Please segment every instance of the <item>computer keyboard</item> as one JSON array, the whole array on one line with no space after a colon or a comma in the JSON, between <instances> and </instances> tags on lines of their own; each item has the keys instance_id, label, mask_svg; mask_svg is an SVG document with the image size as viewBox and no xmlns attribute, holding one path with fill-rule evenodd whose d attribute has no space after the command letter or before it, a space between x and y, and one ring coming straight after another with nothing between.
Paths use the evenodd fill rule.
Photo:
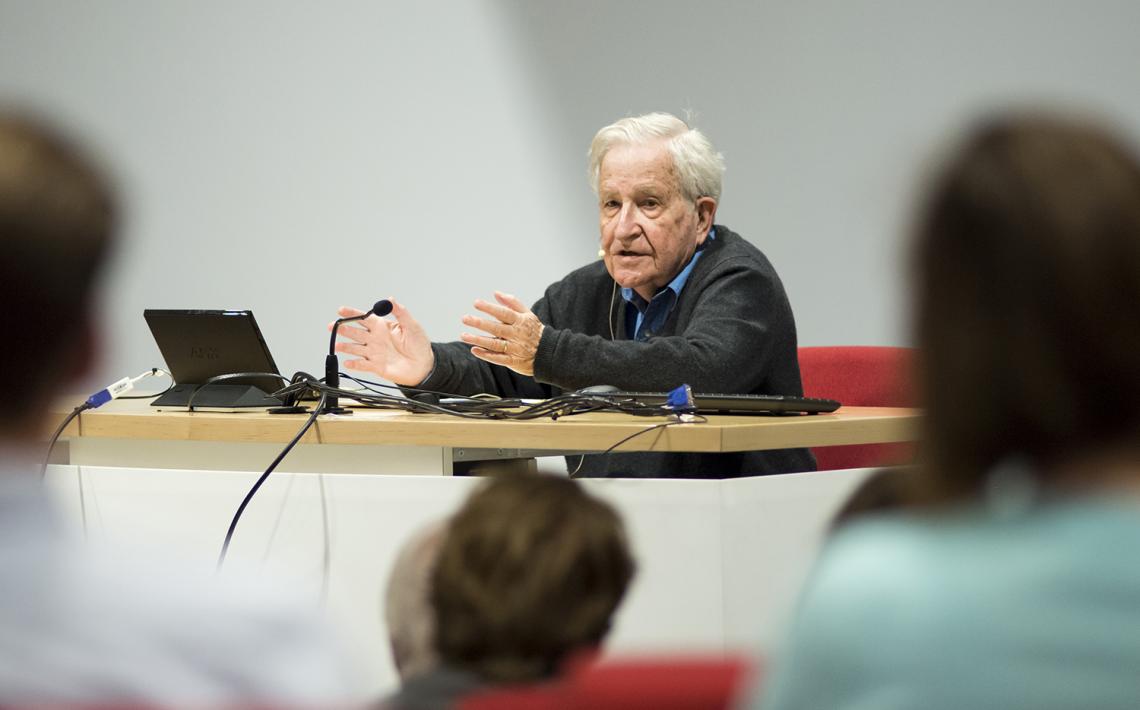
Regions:
<instances>
[{"instance_id":1,"label":"computer keyboard","mask_svg":"<svg viewBox=\"0 0 1140 710\"><path fill-rule=\"evenodd\" d=\"M714 414L753 414L760 413L793 414L811 414L833 412L842 405L839 401L828 399L778 395L693 393L693 399L698 412ZM660 405L666 402L669 394L658 392L619 392L609 392L605 396L621 400L633 400L646 404Z\"/></svg>"}]
</instances>

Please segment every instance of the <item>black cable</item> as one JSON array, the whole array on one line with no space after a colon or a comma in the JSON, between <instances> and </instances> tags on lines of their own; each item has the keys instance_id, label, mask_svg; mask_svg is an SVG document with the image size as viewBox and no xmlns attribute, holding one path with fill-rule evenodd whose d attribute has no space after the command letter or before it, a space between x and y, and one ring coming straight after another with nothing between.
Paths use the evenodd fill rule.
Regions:
<instances>
[{"instance_id":1,"label":"black cable","mask_svg":"<svg viewBox=\"0 0 1140 710\"><path fill-rule=\"evenodd\" d=\"M341 373L345 378L360 384L374 393L329 388L329 393L337 396L354 398L364 406L396 408L417 412L426 412L473 418L524 420L549 417L556 419L560 417L594 411L613 411L646 416L660 416L674 414L675 410L662 404L647 404L631 398L616 398L611 395L586 394L573 392L565 393L530 404L521 399L497 399L457 398L463 401L434 404L397 395L377 392L367 385L377 384Z\"/></svg>"},{"instance_id":2,"label":"black cable","mask_svg":"<svg viewBox=\"0 0 1140 710\"><path fill-rule=\"evenodd\" d=\"M277 373L255 372L239 372L237 373L228 373L208 378L201 383L194 386L187 403L187 411L193 412L193 402L196 395L204 388L209 385L224 381L239 379L262 378L276 378L286 383L290 383L289 379Z\"/></svg>"},{"instance_id":3,"label":"black cable","mask_svg":"<svg viewBox=\"0 0 1140 710\"><path fill-rule=\"evenodd\" d=\"M137 395L125 395L118 397L118 399L125 400L152 399L164 395L174 388L177 384L172 381L170 385L165 389L159 392Z\"/></svg>"},{"instance_id":4,"label":"black cable","mask_svg":"<svg viewBox=\"0 0 1140 710\"><path fill-rule=\"evenodd\" d=\"M643 416L666 416L676 414L676 410L663 403L648 404L631 397L573 392L568 392L535 402L518 398L502 399L490 399L456 396L425 390L416 391L450 398L447 403L434 403L379 391L374 387L401 388L368 381L343 373L339 375L364 387L367 391L332 387L310 376L306 380L292 381L277 373L243 372L214 376L193 388L187 406L188 411L194 411L194 397L204 388L217 382L258 377L279 379L287 385L272 394L279 397L308 389L316 393L338 398L342 397L354 399L363 407L378 408L391 408L414 412L439 414L466 418L528 420L548 417L552 419L589 412L608 411Z\"/></svg>"},{"instance_id":5,"label":"black cable","mask_svg":"<svg viewBox=\"0 0 1140 710\"><path fill-rule=\"evenodd\" d=\"M360 402L366 406L393 406L414 411L466 416L471 412L492 412L505 411L525 406L524 400L515 398L509 399L497 397L489 398L468 396L423 389L373 382L342 372L338 375L360 385L365 389L370 391L373 395L357 391L338 391L339 396L347 396ZM406 391L418 394L428 394L451 400L445 404L436 404L406 397L401 393ZM389 394L375 388L395 389L402 394ZM488 415L492 418L508 418L494 415Z\"/></svg>"},{"instance_id":6,"label":"black cable","mask_svg":"<svg viewBox=\"0 0 1140 710\"><path fill-rule=\"evenodd\" d=\"M450 402L435 411L446 414L454 414L456 410L469 411L489 411L523 409L501 418L520 419L540 418L554 414L561 416L592 411L609 410L658 416L671 413L671 409L664 408L660 405L647 405L632 399L617 400L607 395L592 395L570 392L541 400L538 404L526 404L525 400L518 398L488 398L473 397L375 382L356 377L342 372L339 376L354 382L384 399L384 403L395 404L411 401L422 406L423 402L377 390L376 387L429 394L460 401ZM369 395L354 391L354 398L363 403L371 399ZM337 394L343 396L343 390L337 390Z\"/></svg>"},{"instance_id":7,"label":"black cable","mask_svg":"<svg viewBox=\"0 0 1140 710\"><path fill-rule=\"evenodd\" d=\"M387 396L396 396L377 388L395 389L402 392L403 390L397 386L373 382L355 377L347 373L342 372L338 375L343 379L347 379L360 385L365 389L376 394ZM425 391L420 393L432 394L440 397L451 396L438 393Z\"/></svg>"},{"instance_id":8,"label":"black cable","mask_svg":"<svg viewBox=\"0 0 1140 710\"><path fill-rule=\"evenodd\" d=\"M128 389L136 381L147 375L170 374L157 368L151 368L150 373L145 373L136 378L129 378L93 394L69 413L51 436L48 442L40 472L41 481L46 477L46 469L55 446L63 432L72 421L83 412L100 406L117 397L111 391L125 385ZM80 488L80 497L81 509L84 515L84 530L86 530L86 519L84 503L82 496L82 488ZM119 395L119 399L135 399L146 398L159 395L147 395L139 397L127 397ZM82 484L81 473L80 474L80 484Z\"/></svg>"},{"instance_id":9,"label":"black cable","mask_svg":"<svg viewBox=\"0 0 1140 710\"><path fill-rule=\"evenodd\" d=\"M431 394L444 398L467 399L478 400L479 398L413 387L382 383L368 380L341 372L340 377L346 378L370 389L375 387L398 390L402 392L412 392L416 394Z\"/></svg>"},{"instance_id":10,"label":"black cable","mask_svg":"<svg viewBox=\"0 0 1140 710\"><path fill-rule=\"evenodd\" d=\"M313 388L331 395L356 399L362 406L376 408L393 408L415 412L443 414L471 418L505 418L500 416L494 416L494 411L484 406L481 400L444 405L416 400L401 396L377 393L370 394L357 390L348 390L340 388L332 388L317 382Z\"/></svg>"},{"instance_id":11,"label":"black cable","mask_svg":"<svg viewBox=\"0 0 1140 710\"><path fill-rule=\"evenodd\" d=\"M228 550L238 523L244 511L254 496L265 481L285 457L311 427L327 401L328 396L326 392L322 392L319 402L303 426L293 438L278 455L250 489L236 511L228 528L217 562L216 569L220 571L225 561Z\"/></svg>"},{"instance_id":12,"label":"black cable","mask_svg":"<svg viewBox=\"0 0 1140 710\"><path fill-rule=\"evenodd\" d=\"M653 425L625 437L611 446L599 455L603 456L611 453L619 446L637 437L652 431L665 428L671 426L693 423L707 423L707 418L701 415L691 415L691 418L685 419L678 419ZM568 478L576 478L579 471L584 461L586 454L581 454L577 465L574 470L568 473Z\"/></svg>"},{"instance_id":13,"label":"black cable","mask_svg":"<svg viewBox=\"0 0 1140 710\"><path fill-rule=\"evenodd\" d=\"M49 463L51 454L59 438L70 423L83 412L93 407L90 403L84 402L73 409L65 418L50 437L44 457L40 472L41 481L46 475L46 468Z\"/></svg>"},{"instance_id":14,"label":"black cable","mask_svg":"<svg viewBox=\"0 0 1140 710\"><path fill-rule=\"evenodd\" d=\"M135 395L121 395L117 399L131 400L156 398L165 394L172 390L176 385L171 374L158 368L151 368L151 376L157 376L164 373L170 379L170 383L165 389L160 392L154 393Z\"/></svg>"}]
</instances>

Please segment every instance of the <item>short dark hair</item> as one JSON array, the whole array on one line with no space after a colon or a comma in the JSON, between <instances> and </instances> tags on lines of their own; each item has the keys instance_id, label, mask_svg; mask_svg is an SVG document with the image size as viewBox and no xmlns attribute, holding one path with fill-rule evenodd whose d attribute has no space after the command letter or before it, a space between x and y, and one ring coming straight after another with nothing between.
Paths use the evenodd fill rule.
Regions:
<instances>
[{"instance_id":1,"label":"short dark hair","mask_svg":"<svg viewBox=\"0 0 1140 710\"><path fill-rule=\"evenodd\" d=\"M919 390L925 407L924 454L935 499L958 499L979 494L990 469L1009 457L1023 459L1047 477L1049 466L1075 454L1136 440L1140 429L1140 169L1133 154L1119 139L1090 123L1045 115L1022 115L989 121L972 132L941 171L918 220L914 256L917 289L916 339L920 347Z\"/></svg>"},{"instance_id":2,"label":"short dark hair","mask_svg":"<svg viewBox=\"0 0 1140 710\"><path fill-rule=\"evenodd\" d=\"M436 616L437 647L444 664L469 670L491 683L527 682L553 676L568 654L601 644L635 570L620 517L610 505L586 493L577 482L548 474L516 473L494 477L476 491L452 519L433 576L431 597Z\"/></svg>"},{"instance_id":3,"label":"short dark hair","mask_svg":"<svg viewBox=\"0 0 1140 710\"><path fill-rule=\"evenodd\" d=\"M0 425L7 426L24 421L31 413L43 407L48 383L59 378L58 368L73 354L79 329L89 327L92 289L112 244L116 220L115 200L105 178L75 146L38 120L0 110L0 249L0 328L7 340L0 356L0 369L8 374L5 408L0 409Z\"/></svg>"}]
</instances>

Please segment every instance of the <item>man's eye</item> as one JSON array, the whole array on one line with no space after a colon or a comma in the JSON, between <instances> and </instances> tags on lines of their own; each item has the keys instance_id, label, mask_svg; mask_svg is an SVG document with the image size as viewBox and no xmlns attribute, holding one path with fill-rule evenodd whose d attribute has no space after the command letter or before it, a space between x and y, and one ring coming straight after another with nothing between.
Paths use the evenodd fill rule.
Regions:
<instances>
[{"instance_id":1,"label":"man's eye","mask_svg":"<svg viewBox=\"0 0 1140 710\"><path fill-rule=\"evenodd\" d=\"M620 203L613 200L608 200L603 205L604 209L611 210L615 210L620 208Z\"/></svg>"},{"instance_id":2,"label":"man's eye","mask_svg":"<svg viewBox=\"0 0 1140 710\"><path fill-rule=\"evenodd\" d=\"M652 209L660 206L660 202L654 198L650 198L643 201L643 207Z\"/></svg>"}]
</instances>

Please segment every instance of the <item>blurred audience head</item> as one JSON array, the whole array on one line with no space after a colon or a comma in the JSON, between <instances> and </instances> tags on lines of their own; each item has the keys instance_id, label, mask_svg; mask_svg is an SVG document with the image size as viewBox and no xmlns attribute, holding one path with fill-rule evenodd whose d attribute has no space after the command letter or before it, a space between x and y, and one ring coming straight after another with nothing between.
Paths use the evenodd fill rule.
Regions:
<instances>
[{"instance_id":1,"label":"blurred audience head","mask_svg":"<svg viewBox=\"0 0 1140 710\"><path fill-rule=\"evenodd\" d=\"M877 469L865 477L840 507L833 517L830 526L831 532L835 532L850 522L870 514L894 512L907 507L910 497L910 479L914 478L913 471L908 467L896 467Z\"/></svg>"},{"instance_id":2,"label":"blurred audience head","mask_svg":"<svg viewBox=\"0 0 1140 710\"><path fill-rule=\"evenodd\" d=\"M431 578L446 531L446 523L441 521L433 524L420 531L407 541L400 551L390 573L385 598L385 617L394 664L402 682L431 670L438 665L438 655L435 649L435 622L429 598Z\"/></svg>"},{"instance_id":3,"label":"blurred audience head","mask_svg":"<svg viewBox=\"0 0 1140 710\"><path fill-rule=\"evenodd\" d=\"M1045 483L1072 458L1121 447L1134 449L1140 438L1140 170L1132 150L1114 135L1090 123L1047 115L1020 115L985 122L968 135L937 176L917 223L914 258L917 293L916 338L921 350L919 383L926 410L924 440L932 499L944 501L974 497L983 490L988 472L1010 458L1029 463Z\"/></svg>"},{"instance_id":4,"label":"blurred audience head","mask_svg":"<svg viewBox=\"0 0 1140 710\"><path fill-rule=\"evenodd\" d=\"M610 505L586 493L575 480L543 474L512 474L491 478L469 498L451 521L432 580L431 600L436 613L437 648L445 665L470 671L489 683L529 682L554 676L568 655L598 646L610 629L612 616L622 600L635 569L621 519Z\"/></svg>"},{"instance_id":5,"label":"blurred audience head","mask_svg":"<svg viewBox=\"0 0 1140 710\"><path fill-rule=\"evenodd\" d=\"M5 406L0 412L0 437L24 437L38 430L40 419L58 387L87 371L93 361L92 302L94 287L113 242L116 229L115 200L108 183L93 162L69 140L40 121L0 110L0 246L4 255L0 262L0 330L6 338L0 369L9 374Z\"/></svg>"}]
</instances>

